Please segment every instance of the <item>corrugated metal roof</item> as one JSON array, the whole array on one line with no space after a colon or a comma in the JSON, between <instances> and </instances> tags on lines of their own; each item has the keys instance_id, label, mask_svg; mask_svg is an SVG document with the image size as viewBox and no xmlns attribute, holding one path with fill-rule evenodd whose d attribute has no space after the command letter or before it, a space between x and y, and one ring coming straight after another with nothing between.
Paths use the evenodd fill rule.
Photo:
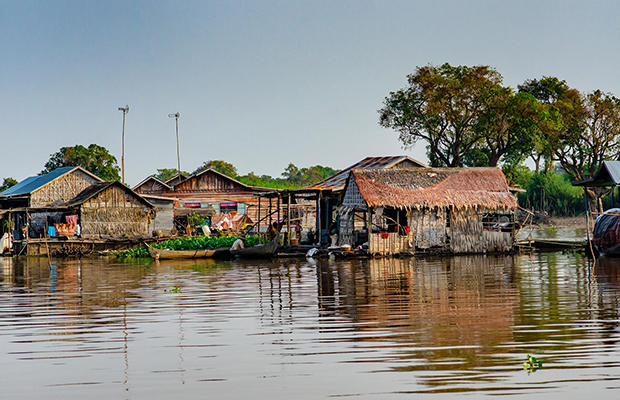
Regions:
<instances>
[{"instance_id":1,"label":"corrugated metal roof","mask_svg":"<svg viewBox=\"0 0 620 400\"><path fill-rule=\"evenodd\" d=\"M620 184L620 161L603 161L597 172L594 177L583 181L573 183L573 186L600 187L619 186Z\"/></svg>"},{"instance_id":2,"label":"corrugated metal roof","mask_svg":"<svg viewBox=\"0 0 620 400\"><path fill-rule=\"evenodd\" d=\"M37 189L78 167L61 167L63 168L58 168L44 175L30 177L2 192L0 196L15 196L28 194Z\"/></svg>"},{"instance_id":3,"label":"corrugated metal roof","mask_svg":"<svg viewBox=\"0 0 620 400\"><path fill-rule=\"evenodd\" d=\"M426 165L418 161L406 156L384 156L380 157L367 157L355 164L313 185L309 186L303 189L339 190L341 190L345 187L346 180L349 175L349 171L356 169L381 169L386 168L402 160L407 159L424 167L426 167Z\"/></svg>"}]
</instances>

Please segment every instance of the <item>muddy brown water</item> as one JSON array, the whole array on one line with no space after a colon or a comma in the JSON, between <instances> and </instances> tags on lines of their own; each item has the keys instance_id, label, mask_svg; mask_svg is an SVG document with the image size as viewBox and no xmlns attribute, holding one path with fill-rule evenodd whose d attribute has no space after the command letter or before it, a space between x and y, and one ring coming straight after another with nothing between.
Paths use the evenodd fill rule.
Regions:
<instances>
[{"instance_id":1,"label":"muddy brown water","mask_svg":"<svg viewBox=\"0 0 620 400\"><path fill-rule=\"evenodd\" d=\"M257 399L307 399L328 398L385 399L508 396L512 398L620 398L620 259L600 259L595 266L578 254L536 253L528 255L362 260L340 262L297 260L215 262L211 260L194 261L126 262L104 259L54 260L50 269L45 258L0 258L0 387L6 399L161 399L170 398ZM542 361L542 368L530 372L523 368L529 354Z\"/></svg>"}]
</instances>

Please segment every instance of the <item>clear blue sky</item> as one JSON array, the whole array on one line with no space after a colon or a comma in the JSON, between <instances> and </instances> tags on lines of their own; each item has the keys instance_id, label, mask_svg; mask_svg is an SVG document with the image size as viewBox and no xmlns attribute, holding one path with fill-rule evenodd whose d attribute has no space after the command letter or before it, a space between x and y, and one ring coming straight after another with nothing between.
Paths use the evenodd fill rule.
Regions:
<instances>
[{"instance_id":1,"label":"clear blue sky","mask_svg":"<svg viewBox=\"0 0 620 400\"><path fill-rule=\"evenodd\" d=\"M395 132L379 127L377 111L388 93L405 86L407 74L426 64L491 65L503 75L505 83L514 87L530 77L557 76L583 92L599 89L620 95L620 2L548 1L177 1L0 1L0 131L3 141L0 162L0 178L11 176L19 180L39 172L51 154L68 145L97 143L109 149L120 161L122 114L116 108L129 104L126 129L126 181L134 185L160 168L176 168L174 121L166 115L180 111L181 169L192 171L207 159L223 159L236 165L242 175L251 171L278 176L291 161L298 166L322 165L343 168L366 156L405 154L426 161L423 143L408 152L402 149Z\"/></svg>"}]
</instances>

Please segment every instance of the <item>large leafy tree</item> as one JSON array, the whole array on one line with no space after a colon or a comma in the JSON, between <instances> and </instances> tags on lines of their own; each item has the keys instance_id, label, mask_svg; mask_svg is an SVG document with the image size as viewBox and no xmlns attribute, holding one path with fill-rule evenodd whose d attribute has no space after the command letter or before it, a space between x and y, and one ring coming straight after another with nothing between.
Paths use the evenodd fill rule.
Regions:
<instances>
[{"instance_id":1,"label":"large leafy tree","mask_svg":"<svg viewBox=\"0 0 620 400\"><path fill-rule=\"evenodd\" d=\"M0 192L2 192L15 185L19 182L15 179L11 177L6 177L8 178L4 178L3 181L2 185L0 187Z\"/></svg>"},{"instance_id":2,"label":"large leafy tree","mask_svg":"<svg viewBox=\"0 0 620 400\"><path fill-rule=\"evenodd\" d=\"M105 147L95 144L91 144L87 147L77 145L69 147L63 147L57 152L51 155L51 157L46 163L40 174L48 173L57 168L71 166L80 166L107 181L120 180L120 169L117 164L117 160Z\"/></svg>"},{"instance_id":3,"label":"large leafy tree","mask_svg":"<svg viewBox=\"0 0 620 400\"><path fill-rule=\"evenodd\" d=\"M428 145L428 155L432 165L455 167L463 165L465 157L483 138L484 131L476 128L482 116L487 112L491 98L503 92L501 75L494 69L488 66L452 66L446 63L440 66L431 66L419 67L414 74L408 75L408 86L395 92L391 92L384 100L384 107L379 110L381 126L394 129L399 132L399 138L405 147L411 147L421 140L425 140Z\"/></svg>"},{"instance_id":4,"label":"large leafy tree","mask_svg":"<svg viewBox=\"0 0 620 400\"><path fill-rule=\"evenodd\" d=\"M503 86L488 97L485 109L478 118L475 130L479 132L481 139L472 147L474 151L487 157L478 157L479 160L484 160L484 164L480 163L479 166L498 166L501 160L512 165L517 165L524 161L527 156L535 146L537 122L546 118L546 110L533 96L527 93L513 93L512 89Z\"/></svg>"},{"instance_id":5,"label":"large leafy tree","mask_svg":"<svg viewBox=\"0 0 620 400\"><path fill-rule=\"evenodd\" d=\"M540 80L534 79L527 80L517 88L520 93L528 93L535 97L542 105L544 117L532 120L536 123L534 146L530 153L536 167L536 172L541 171L547 173L553 172L554 166L555 154L562 139L568 136L573 136L575 131L579 130L580 121L583 117L583 110L580 93L575 89L570 88L566 82L555 77L544 77Z\"/></svg>"},{"instance_id":6,"label":"large leafy tree","mask_svg":"<svg viewBox=\"0 0 620 400\"><path fill-rule=\"evenodd\" d=\"M206 161L199 167L193 172L194 174L204 170L210 168L230 177L234 178L238 178L238 172L236 167L232 164L222 160L209 160L211 161Z\"/></svg>"},{"instance_id":7,"label":"large leafy tree","mask_svg":"<svg viewBox=\"0 0 620 400\"><path fill-rule=\"evenodd\" d=\"M581 103L578 112L569 115L573 120L567 130L563 129L559 139L555 154L562 167L575 180L582 180L595 174L602 161L609 160L617 160L620 156L620 100L611 94L597 90L591 93L580 96Z\"/></svg>"},{"instance_id":8,"label":"large leafy tree","mask_svg":"<svg viewBox=\"0 0 620 400\"><path fill-rule=\"evenodd\" d=\"M537 141L537 154L545 159L545 171L552 171L553 161L557 160L564 171L568 173L573 181L583 180L594 175L603 160L617 160L620 156L620 100L613 95L597 90L587 95L569 87L565 82L553 77L544 77L540 80L530 80L519 86L520 90L531 93L547 106L549 113L558 115L558 123L542 124ZM600 198L606 191L601 188L590 188L588 191L592 209L600 209Z\"/></svg>"}]
</instances>

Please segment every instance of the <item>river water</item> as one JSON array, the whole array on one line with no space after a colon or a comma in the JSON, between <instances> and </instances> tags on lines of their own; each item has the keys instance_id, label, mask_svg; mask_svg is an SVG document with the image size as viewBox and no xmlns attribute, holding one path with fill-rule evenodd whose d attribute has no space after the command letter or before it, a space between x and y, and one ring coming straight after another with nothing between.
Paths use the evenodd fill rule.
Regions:
<instances>
[{"instance_id":1,"label":"river water","mask_svg":"<svg viewBox=\"0 0 620 400\"><path fill-rule=\"evenodd\" d=\"M259 399L306 399L329 398L384 399L464 397L471 399L508 394L510 398L611 399L620 398L620 260L601 259L594 265L579 254L537 253L529 255L394 259L342 261L294 259L267 261L159 261L125 262L103 258L54 260L50 266L45 258L0 258L0 384L2 399L164 399L168 398ZM523 365L529 354L542 361L542 368L528 372Z\"/></svg>"}]
</instances>

